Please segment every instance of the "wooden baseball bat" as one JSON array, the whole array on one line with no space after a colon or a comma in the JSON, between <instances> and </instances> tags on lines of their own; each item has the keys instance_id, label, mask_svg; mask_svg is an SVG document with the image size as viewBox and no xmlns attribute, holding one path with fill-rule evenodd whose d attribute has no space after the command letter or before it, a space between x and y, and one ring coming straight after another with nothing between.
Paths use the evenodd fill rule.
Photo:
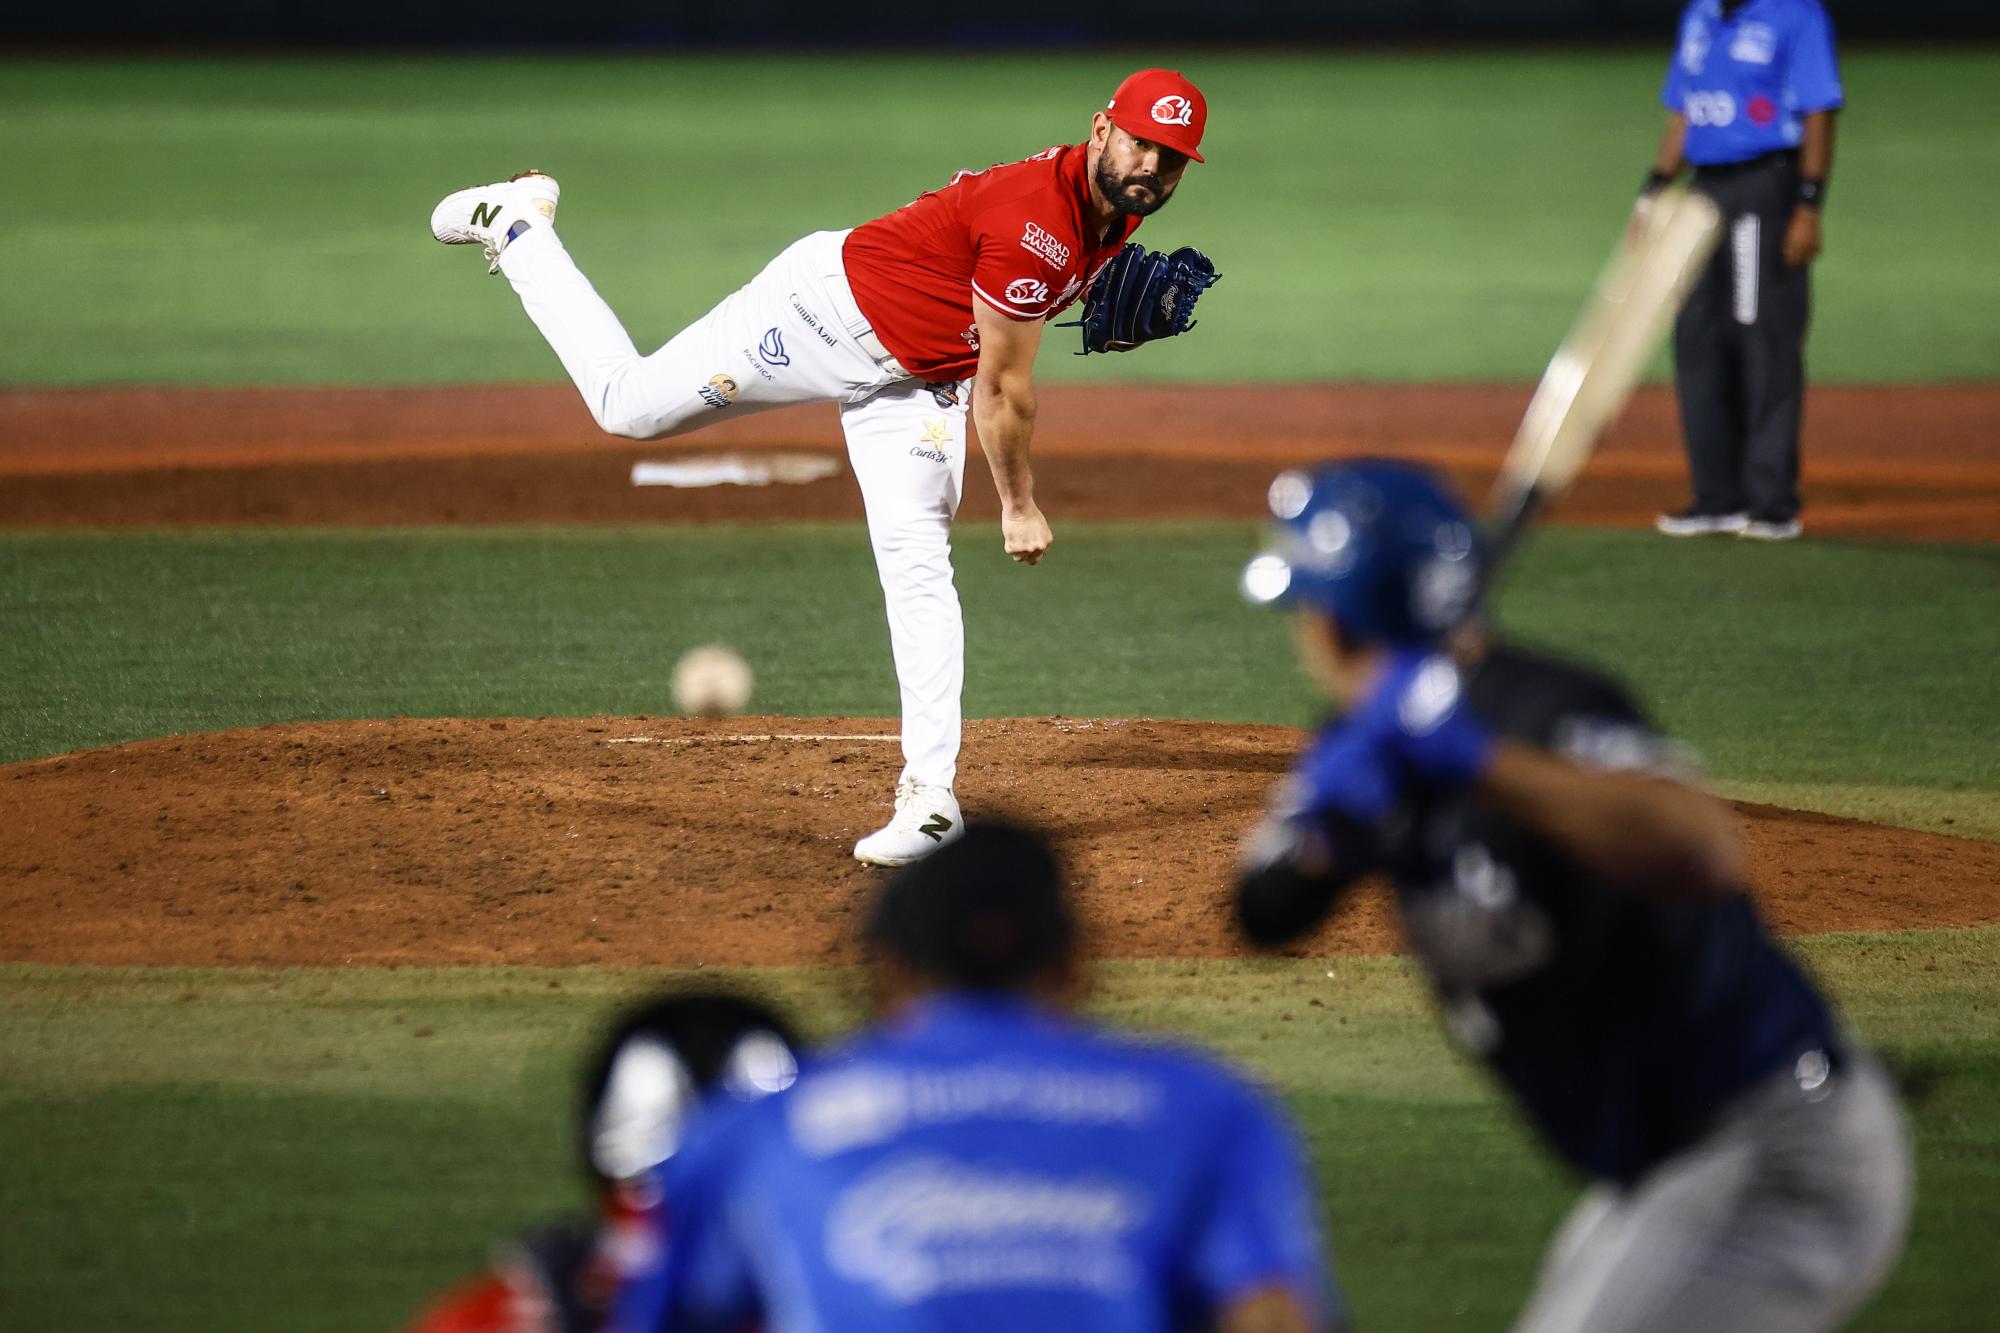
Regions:
<instances>
[{"instance_id":1,"label":"wooden baseball bat","mask_svg":"<svg viewBox=\"0 0 2000 1333\"><path fill-rule=\"evenodd\" d=\"M1482 595L1535 516L1568 488L1630 396L1649 359L1720 239L1720 211L1706 195L1674 186L1652 199L1636 242L1622 236L1583 309L1552 358L1527 409L1489 497L1487 546Z\"/></svg>"}]
</instances>

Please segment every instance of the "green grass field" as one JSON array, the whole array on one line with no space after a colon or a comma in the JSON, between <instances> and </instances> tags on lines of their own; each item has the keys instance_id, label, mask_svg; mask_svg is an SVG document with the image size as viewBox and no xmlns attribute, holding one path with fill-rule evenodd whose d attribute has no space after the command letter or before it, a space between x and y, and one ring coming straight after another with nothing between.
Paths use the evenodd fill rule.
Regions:
<instances>
[{"instance_id":1,"label":"green grass field","mask_svg":"<svg viewBox=\"0 0 2000 1333\"><path fill-rule=\"evenodd\" d=\"M396 384L553 379L558 369L501 284L428 239L423 223L442 192L534 164L562 176L564 236L645 344L663 339L807 229L851 225L971 167L1080 135L1088 111L1134 63L1179 63L1211 93L1210 158L1143 238L1209 247L1226 275L1194 336L1118 362L1121 379L1532 379L1567 322L1652 152L1661 53L1062 55L1026 58L0 60L0 229L9 239L0 387L112 384ZM385 1328L520 1223L574 1203L565 1118L578 1055L610 1007L667 977L586 969L211 971L0 966L1 1329ZM675 653L710 638L736 643L760 671L760 709L795 714L888 715L896 704L868 547L857 526L784 528L360 532L0 533L0 763L180 731L332 717L663 712ZM1502 602L1510 630L1570 647L1626 675L1732 795L2000 839L2000 549L1809 541L1770 550L1723 542L1663 547L1639 534L1548 530L1526 551ZM1438 1032L1404 962L1115 964L1103 972L1100 1013L1220 1047L1279 1087L1312 1138L1342 1277L1367 1330L1503 1327L1571 1189ZM1079 525L1042 569L1013 568L984 529L960 533L974 715L1066 713L1305 723L1314 711L1276 621L1238 603L1232 577L1257 535L1232 524ZM1849 52L1847 112L1817 287L1812 363L1820 381L1991 379L2000 363L2000 276L1986 236L2000 207L2000 52ZM1812 939L1803 952L1855 1022L1912 1076L1922 1185L1910 1253L1865 1330L1984 1329L2000 1299L1990 1253L2000 1210L2000 927ZM831 1033L859 1013L852 974L774 968L743 976ZM1050 355L1049 378L1098 378L1101 364ZM20 836L0 781L0 839Z\"/></svg>"},{"instance_id":2,"label":"green grass field","mask_svg":"<svg viewBox=\"0 0 2000 1333\"><path fill-rule=\"evenodd\" d=\"M689 646L717 640L738 646L760 672L759 709L787 714L889 715L897 708L871 558L858 525L601 530L0 536L0 616L19 630L0 643L0 693L17 703L0 715L0 762L151 735L277 720L383 716L665 712L672 661ZM1731 782L1925 789L1992 803L2000 789L2000 692L1985 651L2000 614L2000 555L1991 548L1805 542L1775 549L1720 541L1663 548L1647 534L1551 529L1532 542L1500 605L1508 628L1530 640L1564 644L1632 679L1665 720ZM1281 620L1240 603L1233 579L1259 538L1250 526L1218 524L1065 525L1058 554L1033 571L1012 565L983 526L962 530L958 565L968 621L967 711L973 715L1141 715L1307 724L1316 710L1291 661ZM1813 614L1774 620L1770 609L1811 601Z\"/></svg>"},{"instance_id":3,"label":"green grass field","mask_svg":"<svg viewBox=\"0 0 2000 1333\"><path fill-rule=\"evenodd\" d=\"M0 1137L34 1147L0 1186L0 1204L39 1244L0 1255L0 1314L32 1327L260 1328L278 1308L299 1328L383 1327L515 1224L571 1202L564 1120L578 1046L609 1004L658 978L587 970L211 972L0 967ZM661 711L673 655L709 637L735 642L759 665L767 709L880 715L895 707L866 542L856 526L789 528L0 536L0 692L0 760L135 737L291 718ZM1979 638L2000 616L1991 548L1693 544L1668 563L1642 534L1548 530L1528 550L1504 602L1507 624L1526 637L1570 643L1632 677L1725 780L1824 807L1900 794L1877 818L2000 838L1996 691ZM1104 1013L1221 1046L1281 1087L1313 1139L1344 1279L1369 1328L1498 1327L1520 1296L1569 1190L1499 1103L1442 1042L1403 963L1345 960L1326 964L1120 964L1108 969ZM1239 604L1231 575L1257 534L1234 524L1069 527L1058 559L1027 572L974 543L962 554L975 713L1146 714L1302 723L1312 712L1276 619ZM1973 1254L2000 1222L1999 928L1814 940L1808 953L1863 1030L1936 1085L1918 1114L1925 1186L1911 1257L1868 1329L1973 1329L2000 1289ZM751 976L830 1030L856 1011L852 976L776 969ZM1827 613L1772 623L1769 609L1811 596Z\"/></svg>"},{"instance_id":4,"label":"green grass field","mask_svg":"<svg viewBox=\"0 0 2000 1333\"><path fill-rule=\"evenodd\" d=\"M20 1242L0 1249L0 1311L10 1328L383 1329L456 1274L473 1269L508 1224L577 1206L566 1126L570 1087L594 1025L657 978L587 969L210 971L3 968L0 980L0 1135L17 1150L0 1195ZM1250 964L1121 963L1102 969L1096 1007L1101 1016L1213 1045L1285 1091L1314 1148L1341 1277L1367 1329L1501 1328L1573 1188L1537 1154L1524 1130L1437 1033L1417 981L1400 959ZM2000 1036L1993 1023L2000 928L1814 939L1806 955L1851 1015L1927 1087L1915 1117L1922 1189L1908 1259L1863 1329L1970 1330L1983 1327L2000 1287L1981 1256L2000 1219L2000 1135L1989 1107L2000 1092ZM768 969L746 978L831 1032L857 1012L853 979L838 973Z\"/></svg>"},{"instance_id":5,"label":"green grass field","mask_svg":"<svg viewBox=\"0 0 2000 1333\"><path fill-rule=\"evenodd\" d=\"M0 228L9 238L9 327L0 337L0 383L468 383L559 377L556 363L472 254L445 252L427 237L428 210L446 191L537 165L563 179L563 235L644 346L658 345L808 230L855 226L970 168L1073 140L1137 55L1064 54L1022 59L794 57L0 62L0 158L27 187L0 196ZM1202 81L1213 107L1206 157L1141 239L1206 247L1227 277L1203 303L1200 335L1118 360L1118 377L1168 380L1533 379L1619 228L1658 137L1666 39L1657 52L1297 55L1148 52ZM1990 261L1990 220L2000 213L2000 53L1851 51L1810 360L1820 381L1988 378L2000 364L2000 267ZM1042 370L1051 379L1103 377L1098 364L1050 356Z\"/></svg>"}]
</instances>

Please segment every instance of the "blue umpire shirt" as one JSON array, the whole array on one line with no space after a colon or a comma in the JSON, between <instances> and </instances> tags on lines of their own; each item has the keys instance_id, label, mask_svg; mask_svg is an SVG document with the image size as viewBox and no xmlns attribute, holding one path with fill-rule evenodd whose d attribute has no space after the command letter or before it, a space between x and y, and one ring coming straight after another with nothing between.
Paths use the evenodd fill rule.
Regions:
<instances>
[{"instance_id":1,"label":"blue umpire shirt","mask_svg":"<svg viewBox=\"0 0 2000 1333\"><path fill-rule=\"evenodd\" d=\"M1686 117L1685 157L1696 166L1735 163L1799 145L1806 115L1840 107L1844 102L1829 19L1819 0L1749 0L1725 16L1721 0L1694 0L1684 12L1679 29L1679 43L1662 90L1663 104Z\"/></svg>"},{"instance_id":2,"label":"blue umpire shirt","mask_svg":"<svg viewBox=\"0 0 2000 1333\"><path fill-rule=\"evenodd\" d=\"M1339 1313L1303 1155L1283 1115L1267 1098L1208 1060L1170 1047L1113 1036L1017 999L943 993L808 1066L792 1089L751 1104L721 1108L699 1122L667 1168L664 1260L621 1293L610 1326L619 1333L755 1326L783 1331L1091 1329L1117 1333L1204 1327L1234 1298L1277 1283L1292 1289L1322 1321Z\"/></svg>"}]
</instances>

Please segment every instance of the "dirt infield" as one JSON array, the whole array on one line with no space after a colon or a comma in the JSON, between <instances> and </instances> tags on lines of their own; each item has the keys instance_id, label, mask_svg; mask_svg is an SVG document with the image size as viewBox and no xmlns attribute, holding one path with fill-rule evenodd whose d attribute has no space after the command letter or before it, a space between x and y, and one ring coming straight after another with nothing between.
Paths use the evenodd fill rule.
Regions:
<instances>
[{"instance_id":1,"label":"dirt infield","mask_svg":"<svg viewBox=\"0 0 2000 1333\"><path fill-rule=\"evenodd\" d=\"M144 390L0 392L0 527L708 521L860 518L860 499L849 474L800 486L682 490L629 484L634 461L777 448L840 452L837 421L832 409L795 409L727 420L684 440L643 446L600 436L567 386L418 390ZM1389 453L1445 467L1471 493L1488 481L1530 393L1527 386L1333 386L1045 388L1035 446L1039 500L1054 520L1256 517L1270 476L1282 464L1344 454ZM1809 403L1805 462L1808 526L1814 534L2000 540L2000 386L1815 388ZM1555 520L1635 526L1685 502L1684 472L1671 393L1642 390ZM989 476L977 457L968 463L965 518L984 521L998 512Z\"/></svg>"},{"instance_id":2,"label":"dirt infield","mask_svg":"<svg viewBox=\"0 0 2000 1333\"><path fill-rule=\"evenodd\" d=\"M852 840L881 822L897 766L891 723L791 719L702 724L645 719L327 723L173 738L0 768L0 960L116 964L522 963L741 964L843 959L873 875L847 856ZM860 498L847 471L803 486L634 488L632 463L729 451L840 451L834 412L797 410L726 421L685 442L639 446L600 437L567 387L395 391L41 391L0 393L0 527L746 521L860 518ZM1295 732L1174 722L1037 720L970 723L964 798L971 810L1018 813L1053 827L1071 852L1089 921L1106 951L1119 956L1220 955L1234 950L1220 896L1238 836L1297 743ZM1471 492L1488 481L1528 397L1528 387L1261 387L1045 389L1036 438L1039 499L1054 519L1254 518L1278 466L1338 454L1387 453L1433 462ZM1806 519L1814 534L2000 540L2000 387L1814 390L1809 410ZM1783 930L1881 929L1994 920L2000 846L1744 806L1764 907ZM1684 498L1672 396L1641 392L1557 520L1639 526ZM1367 895L1306 946L1314 952L1383 951L1396 944L1379 895ZM978 458L968 462L965 519L997 514L990 478Z\"/></svg>"},{"instance_id":3,"label":"dirt infield","mask_svg":"<svg viewBox=\"0 0 2000 1333\"><path fill-rule=\"evenodd\" d=\"M850 843L882 820L899 761L892 723L866 719L417 720L278 726L135 743L0 768L0 792L13 826L0 848L0 961L101 964L767 964L850 959L858 910L879 874L850 860ZM1012 813L1049 826L1068 850L1094 941L1109 956L1227 956L1236 952L1223 899L1237 841L1300 740L1290 729L1142 720L1027 719L968 723L965 801L974 811ZM2000 846L1746 805L1755 886L1766 912L1785 932L1965 925L1999 919ZM1303 953L1383 952L1396 947L1381 893L1369 893L1320 931Z\"/></svg>"}]
</instances>

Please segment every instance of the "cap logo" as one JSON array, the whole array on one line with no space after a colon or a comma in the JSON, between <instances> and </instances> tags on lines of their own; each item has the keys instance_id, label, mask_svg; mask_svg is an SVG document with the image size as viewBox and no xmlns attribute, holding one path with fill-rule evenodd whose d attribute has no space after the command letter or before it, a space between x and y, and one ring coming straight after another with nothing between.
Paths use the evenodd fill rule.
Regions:
<instances>
[{"instance_id":1,"label":"cap logo","mask_svg":"<svg viewBox=\"0 0 2000 1333\"><path fill-rule=\"evenodd\" d=\"M1187 98L1176 94L1164 96L1155 101L1150 112L1152 120L1163 125L1175 125L1191 127L1194 111L1193 103Z\"/></svg>"}]
</instances>

